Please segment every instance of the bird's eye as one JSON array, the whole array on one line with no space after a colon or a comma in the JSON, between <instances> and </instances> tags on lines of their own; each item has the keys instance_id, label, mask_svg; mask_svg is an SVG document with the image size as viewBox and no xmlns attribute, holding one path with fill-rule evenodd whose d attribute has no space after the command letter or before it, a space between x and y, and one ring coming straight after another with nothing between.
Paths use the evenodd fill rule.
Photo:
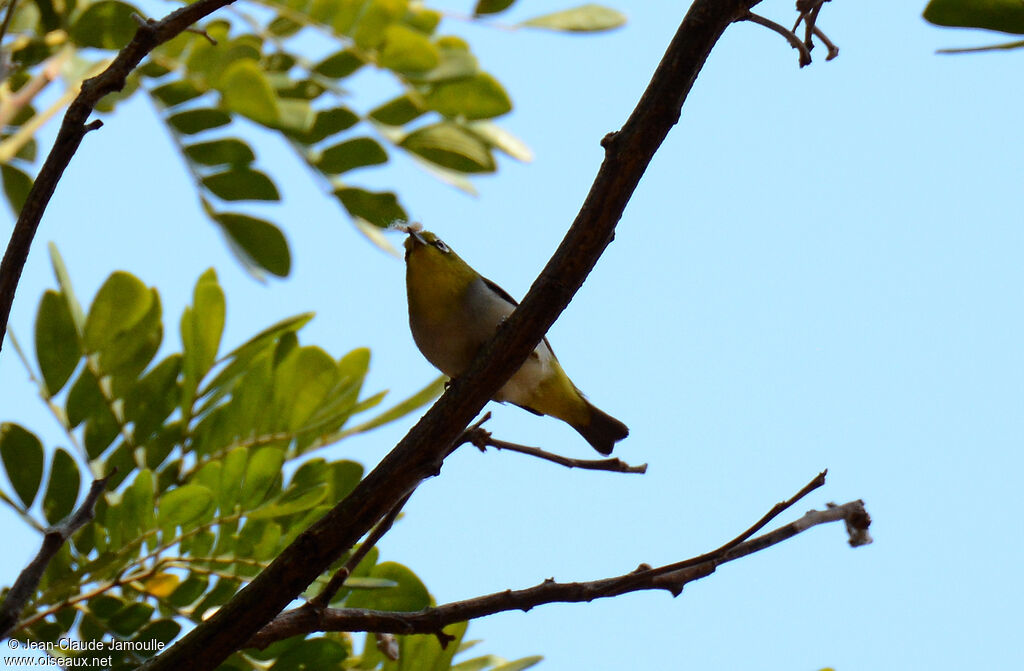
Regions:
<instances>
[{"instance_id":1,"label":"bird's eye","mask_svg":"<svg viewBox=\"0 0 1024 671\"><path fill-rule=\"evenodd\" d=\"M443 253L448 253L450 250L446 244L440 239L436 239L433 244L437 249Z\"/></svg>"}]
</instances>

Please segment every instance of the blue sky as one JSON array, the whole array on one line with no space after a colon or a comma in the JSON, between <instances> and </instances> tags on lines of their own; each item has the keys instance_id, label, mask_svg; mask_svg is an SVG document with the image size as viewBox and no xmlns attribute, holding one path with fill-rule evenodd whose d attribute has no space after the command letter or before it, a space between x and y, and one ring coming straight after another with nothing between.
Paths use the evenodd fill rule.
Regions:
<instances>
[{"instance_id":1,"label":"blue sky","mask_svg":"<svg viewBox=\"0 0 1024 671\"><path fill-rule=\"evenodd\" d=\"M838 59L798 69L795 52L775 34L752 24L733 25L715 48L674 129L642 180L607 253L548 336L565 369L596 404L630 424L631 436L616 449L623 460L650 464L645 476L570 471L517 455L460 450L411 500L404 517L381 543L382 556L412 566L440 602L557 580L596 579L697 554L722 544L827 467L830 481L791 512L863 497L873 518L874 545L852 551L840 526L822 527L729 566L672 598L659 592L495 616L470 625L480 650L511 658L543 653L543 669L744 668L771 670L1020 668L1023 547L1019 514L1024 357L1021 353L1024 222L1021 212L1020 52L951 57L934 54L936 48L994 42L999 36L939 29L922 22L922 3L835 0L825 6L819 23L842 50ZM368 387L408 395L435 375L408 335L402 264L370 247L282 146L263 141L258 154L282 179L285 202L275 213L293 244L294 273L287 281L257 285L227 256L223 243L200 213L185 172L147 105L137 100L84 141L43 221L12 315L14 332L29 342L37 299L53 283L44 243L58 242L81 297L90 297L112 269L128 269L161 291L170 335L199 273L213 265L228 293L228 347L284 316L311 309L319 313L303 337L337 355L366 344L375 352ZM532 146L537 158L528 166L504 161L497 176L477 180L478 198L453 191L402 159L361 181L369 186L398 185L411 214L514 296L523 295L575 215L602 158L599 139L626 120L682 16L681 3L651 0L625 6L630 25L611 34L589 37L493 30L448 20L446 30L468 36L484 65L506 85L517 108L501 122ZM492 403L495 436L589 459L590 446L558 422ZM59 436L8 346L0 358L1 413L59 442ZM331 448L330 454L372 464L408 429L409 420ZM0 514L10 544L0 567L10 577L34 554L38 541L4 510ZM520 0L509 21L546 12L552 3ZM765 2L759 12L791 24L791 2Z\"/></svg>"}]
</instances>

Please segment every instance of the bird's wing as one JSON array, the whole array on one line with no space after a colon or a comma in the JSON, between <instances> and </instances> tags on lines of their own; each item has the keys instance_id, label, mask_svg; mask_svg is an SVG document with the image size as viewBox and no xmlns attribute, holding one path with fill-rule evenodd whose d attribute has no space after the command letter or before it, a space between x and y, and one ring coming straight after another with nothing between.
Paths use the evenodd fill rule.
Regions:
<instances>
[{"instance_id":1,"label":"bird's wing","mask_svg":"<svg viewBox=\"0 0 1024 671\"><path fill-rule=\"evenodd\" d=\"M496 283L483 276L482 278L483 282L492 290L502 298L512 305L514 306L518 306L518 302L502 288Z\"/></svg>"},{"instance_id":2,"label":"bird's wing","mask_svg":"<svg viewBox=\"0 0 1024 671\"><path fill-rule=\"evenodd\" d=\"M512 296L496 283L485 277L481 276L481 278L487 287L494 291L497 295L515 307L517 307L518 303ZM557 360L546 336L546 334L543 339L543 343L547 346L549 352L551 352L551 356ZM535 411L531 410L531 412L537 412Z\"/></svg>"}]
</instances>

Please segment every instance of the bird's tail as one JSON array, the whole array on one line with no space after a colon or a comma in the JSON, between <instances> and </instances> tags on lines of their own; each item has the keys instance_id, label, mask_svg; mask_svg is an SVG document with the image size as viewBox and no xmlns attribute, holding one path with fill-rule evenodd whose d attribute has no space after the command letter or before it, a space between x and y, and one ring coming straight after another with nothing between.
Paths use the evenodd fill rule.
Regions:
<instances>
[{"instance_id":1,"label":"bird's tail","mask_svg":"<svg viewBox=\"0 0 1024 671\"><path fill-rule=\"evenodd\" d=\"M628 436L629 431L627 426L620 421L587 402L590 413L589 421L585 424L572 424L574 428L600 453L604 455L610 455L616 442Z\"/></svg>"}]
</instances>

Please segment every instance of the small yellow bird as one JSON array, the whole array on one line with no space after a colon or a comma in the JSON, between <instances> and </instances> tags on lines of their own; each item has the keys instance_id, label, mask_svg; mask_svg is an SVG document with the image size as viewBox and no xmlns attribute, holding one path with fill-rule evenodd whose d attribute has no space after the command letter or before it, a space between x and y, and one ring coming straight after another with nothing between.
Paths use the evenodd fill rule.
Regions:
<instances>
[{"instance_id":1,"label":"small yellow bird","mask_svg":"<svg viewBox=\"0 0 1024 671\"><path fill-rule=\"evenodd\" d=\"M406 278L411 331L418 347L426 358L446 375L453 378L464 372L480 348L494 333L499 324L512 313L517 303L507 292L475 271L434 234L420 230L414 225L402 229L409 234L405 242ZM621 422L593 406L575 386L563 370L545 338L493 399L500 402L510 402L538 415L549 415L565 421L583 436L600 454L609 455L615 443L628 435L628 428Z\"/></svg>"}]
</instances>

